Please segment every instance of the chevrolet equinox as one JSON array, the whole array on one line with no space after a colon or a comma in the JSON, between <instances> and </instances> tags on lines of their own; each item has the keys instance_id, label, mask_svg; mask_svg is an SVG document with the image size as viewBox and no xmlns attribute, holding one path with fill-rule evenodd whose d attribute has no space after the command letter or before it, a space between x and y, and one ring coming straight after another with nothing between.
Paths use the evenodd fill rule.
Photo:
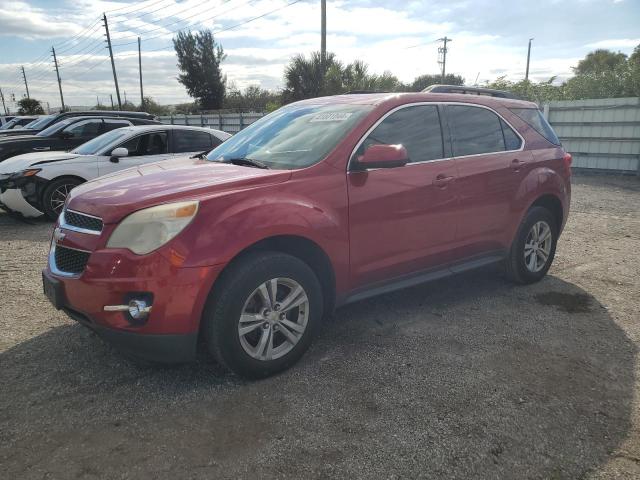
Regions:
<instances>
[{"instance_id":1,"label":"chevrolet equinox","mask_svg":"<svg viewBox=\"0 0 640 480\"><path fill-rule=\"evenodd\" d=\"M407 93L399 94L354 94L312 99L290 104L264 117L205 155L139 166L80 185L71 192L54 230L47 267L43 272L44 292L54 305L127 353L164 363L193 360L199 339L218 361L241 376L259 378L279 372L295 363L307 350L324 314L343 304L489 264L501 263L508 278L522 285L540 280L548 270L569 211L571 160L535 104L519 100L450 93Z\"/></svg>"}]
</instances>

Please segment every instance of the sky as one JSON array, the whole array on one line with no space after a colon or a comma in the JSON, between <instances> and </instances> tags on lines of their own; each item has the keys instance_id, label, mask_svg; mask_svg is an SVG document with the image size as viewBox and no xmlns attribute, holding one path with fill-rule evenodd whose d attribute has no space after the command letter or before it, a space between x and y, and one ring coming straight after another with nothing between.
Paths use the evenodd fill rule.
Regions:
<instances>
[{"instance_id":1,"label":"sky","mask_svg":"<svg viewBox=\"0 0 640 480\"><path fill-rule=\"evenodd\" d=\"M61 106L51 52L52 45L56 50L66 104L78 106L110 103L109 95L115 91L101 17L106 12L112 40L121 95L137 104L140 100L137 37L142 37L142 66L144 94L165 105L190 101L184 87L177 82L177 60L170 40L180 29L210 28L228 56L221 66L230 84L240 89L253 84L270 89L282 88L284 67L293 55L309 53L320 48L320 0L150 0L133 2L113 0L0 0L0 86L10 109L25 93L20 67L24 66L31 96L48 103L51 108ZM533 37L530 78L537 82L555 76L560 81L571 76L573 66L591 50L605 48L630 54L640 42L640 0L442 0L327 0L327 48L345 63L358 59L365 61L372 73L391 72L407 83L422 73L438 73L438 39L446 36L452 39L447 54L447 73L459 74L471 85L504 76L515 81L524 78L528 40Z\"/></svg>"}]
</instances>

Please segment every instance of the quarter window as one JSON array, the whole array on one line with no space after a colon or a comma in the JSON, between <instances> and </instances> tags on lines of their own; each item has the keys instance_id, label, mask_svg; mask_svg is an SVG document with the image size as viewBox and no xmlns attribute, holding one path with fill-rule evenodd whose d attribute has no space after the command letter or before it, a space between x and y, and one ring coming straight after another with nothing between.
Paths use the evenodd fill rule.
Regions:
<instances>
[{"instance_id":1,"label":"quarter window","mask_svg":"<svg viewBox=\"0 0 640 480\"><path fill-rule=\"evenodd\" d=\"M550 142L556 145L561 145L560 141L551 127L540 111L534 108L512 108L511 111L536 130L540 134Z\"/></svg>"},{"instance_id":2,"label":"quarter window","mask_svg":"<svg viewBox=\"0 0 640 480\"><path fill-rule=\"evenodd\" d=\"M461 156L497 152L505 151L505 142L499 117L491 111L484 108L460 105L449 105L447 108L453 143L453 156Z\"/></svg>"},{"instance_id":3,"label":"quarter window","mask_svg":"<svg viewBox=\"0 0 640 480\"><path fill-rule=\"evenodd\" d=\"M391 114L380 123L367 137L356 154L362 155L366 149L375 144L402 144L409 154L409 162L413 163L443 158L444 157L442 133L440 124L438 111L436 106L424 106L420 105L403 108Z\"/></svg>"},{"instance_id":4,"label":"quarter window","mask_svg":"<svg viewBox=\"0 0 640 480\"><path fill-rule=\"evenodd\" d=\"M211 136L207 132L184 130L173 130L174 148L174 153L199 152L211 150L212 146Z\"/></svg>"}]
</instances>

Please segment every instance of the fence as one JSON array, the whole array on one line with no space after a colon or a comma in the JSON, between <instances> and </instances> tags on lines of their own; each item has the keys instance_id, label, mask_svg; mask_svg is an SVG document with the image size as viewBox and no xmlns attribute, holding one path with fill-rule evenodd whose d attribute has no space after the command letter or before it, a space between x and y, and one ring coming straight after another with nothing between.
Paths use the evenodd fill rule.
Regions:
<instances>
[{"instance_id":1,"label":"fence","mask_svg":"<svg viewBox=\"0 0 640 480\"><path fill-rule=\"evenodd\" d=\"M577 168L640 174L640 98L614 98L610 99L597 99L570 101L555 101L544 105L544 112L564 146L573 155L573 166Z\"/></svg>"},{"instance_id":2,"label":"fence","mask_svg":"<svg viewBox=\"0 0 640 480\"><path fill-rule=\"evenodd\" d=\"M218 113L214 114L180 115L162 116L158 117L159 121L169 124L199 126L221 130L232 134L236 133L265 115L264 113Z\"/></svg>"}]
</instances>

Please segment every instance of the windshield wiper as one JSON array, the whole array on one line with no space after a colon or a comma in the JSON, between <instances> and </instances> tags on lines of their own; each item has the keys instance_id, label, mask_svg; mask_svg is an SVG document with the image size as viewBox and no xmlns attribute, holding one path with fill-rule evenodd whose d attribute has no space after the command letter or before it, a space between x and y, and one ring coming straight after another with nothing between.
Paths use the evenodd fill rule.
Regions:
<instances>
[{"instance_id":1,"label":"windshield wiper","mask_svg":"<svg viewBox=\"0 0 640 480\"><path fill-rule=\"evenodd\" d=\"M263 169L269 169L269 166L266 164L257 160L252 159L244 157L235 158L225 159L223 163L230 163L236 165L250 166Z\"/></svg>"},{"instance_id":2,"label":"windshield wiper","mask_svg":"<svg viewBox=\"0 0 640 480\"><path fill-rule=\"evenodd\" d=\"M192 159L206 159L206 155L207 155L209 151L204 151L190 157Z\"/></svg>"}]
</instances>

